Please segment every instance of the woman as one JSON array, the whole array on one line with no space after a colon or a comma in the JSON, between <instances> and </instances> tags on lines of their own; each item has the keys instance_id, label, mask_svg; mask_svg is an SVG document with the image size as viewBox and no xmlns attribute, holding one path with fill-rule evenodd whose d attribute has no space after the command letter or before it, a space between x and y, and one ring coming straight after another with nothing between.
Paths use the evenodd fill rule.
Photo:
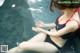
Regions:
<instances>
[{"instance_id":1,"label":"woman","mask_svg":"<svg viewBox=\"0 0 80 53\"><path fill-rule=\"evenodd\" d=\"M54 6L58 9L64 12L64 14L57 19L55 23L49 24L45 24L42 22L37 22L35 25L38 27L32 27L32 30L40 33L34 36L34 37L27 41L20 43L19 46L16 47L9 50L7 53L19 53L26 50L27 51L28 50L40 52L45 53L55 53L61 49L62 49L62 48L66 43L67 41L72 40L74 39L76 35L73 35L78 31L76 30L80 30L79 27L80 26L79 23L80 21L78 13L79 9L78 8L80 7L79 4L74 5L76 4L60 4L59 5L58 0L51 0L50 10L53 11L52 8L54 2ZM49 31L43 29L40 27L54 27L56 28L52 29ZM65 0L64 0L62 1L67 1Z\"/></svg>"}]
</instances>

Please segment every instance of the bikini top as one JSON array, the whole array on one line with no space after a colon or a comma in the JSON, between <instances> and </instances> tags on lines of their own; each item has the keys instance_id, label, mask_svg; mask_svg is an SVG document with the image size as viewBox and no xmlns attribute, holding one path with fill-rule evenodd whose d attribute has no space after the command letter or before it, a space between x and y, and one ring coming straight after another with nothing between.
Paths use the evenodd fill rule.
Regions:
<instances>
[{"instance_id":1,"label":"bikini top","mask_svg":"<svg viewBox=\"0 0 80 53\"><path fill-rule=\"evenodd\" d=\"M79 9L75 9L74 13L72 14L70 18L66 21L67 22L63 24L59 24L59 18L57 18L55 24L56 22L56 30L59 30L65 27L66 23L68 23L68 22L73 20L77 22L80 28L80 24L77 20L73 19L71 19L75 13L79 11ZM79 27L75 32L71 32L66 34L62 36L60 36L64 39L71 39L75 38L77 32L77 36L79 32L80 34L80 29ZM61 17L61 16L60 15L60 17Z\"/></svg>"}]
</instances>

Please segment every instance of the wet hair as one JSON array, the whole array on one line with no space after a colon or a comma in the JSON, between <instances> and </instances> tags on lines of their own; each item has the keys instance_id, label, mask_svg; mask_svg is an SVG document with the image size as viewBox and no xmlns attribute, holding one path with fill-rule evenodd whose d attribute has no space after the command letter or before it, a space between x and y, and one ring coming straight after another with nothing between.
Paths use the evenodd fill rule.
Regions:
<instances>
[{"instance_id":1,"label":"wet hair","mask_svg":"<svg viewBox=\"0 0 80 53\"><path fill-rule=\"evenodd\" d=\"M80 0L51 0L50 9L53 13L53 7L54 5L57 9L62 10L66 9L67 8L79 8L80 7ZM79 4L73 4L75 3L67 4L61 4L57 3L60 1L61 2L66 1L70 1L70 2L74 1L79 2Z\"/></svg>"}]
</instances>

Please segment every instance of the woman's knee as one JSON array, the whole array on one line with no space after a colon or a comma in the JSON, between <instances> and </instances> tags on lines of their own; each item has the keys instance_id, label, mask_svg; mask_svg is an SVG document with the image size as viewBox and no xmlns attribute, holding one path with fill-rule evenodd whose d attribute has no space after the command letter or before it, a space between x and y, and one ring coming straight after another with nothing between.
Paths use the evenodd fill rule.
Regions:
<instances>
[{"instance_id":1,"label":"woman's knee","mask_svg":"<svg viewBox=\"0 0 80 53\"><path fill-rule=\"evenodd\" d=\"M28 46L28 42L23 42L19 44L18 47L18 48L23 49L27 48Z\"/></svg>"}]
</instances>

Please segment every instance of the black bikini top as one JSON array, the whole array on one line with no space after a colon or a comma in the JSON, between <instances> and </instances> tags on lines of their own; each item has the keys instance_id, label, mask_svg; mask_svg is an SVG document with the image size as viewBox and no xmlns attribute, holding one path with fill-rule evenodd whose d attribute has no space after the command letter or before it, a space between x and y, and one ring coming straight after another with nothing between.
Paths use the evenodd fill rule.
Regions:
<instances>
[{"instance_id":1,"label":"black bikini top","mask_svg":"<svg viewBox=\"0 0 80 53\"><path fill-rule=\"evenodd\" d=\"M59 24L59 19L61 16L58 18L57 19L55 23L56 23L56 29L57 31L65 27L66 23L73 20L77 22L79 26L80 27L80 23L76 20L75 19L71 19L75 13L79 11L79 9L75 9L74 13L72 14L70 18L66 21L67 22L63 24ZM74 32L71 32L62 36L60 36L64 39L73 39L76 35L76 33L80 33L77 31L80 31L80 28L79 29Z\"/></svg>"}]
</instances>

